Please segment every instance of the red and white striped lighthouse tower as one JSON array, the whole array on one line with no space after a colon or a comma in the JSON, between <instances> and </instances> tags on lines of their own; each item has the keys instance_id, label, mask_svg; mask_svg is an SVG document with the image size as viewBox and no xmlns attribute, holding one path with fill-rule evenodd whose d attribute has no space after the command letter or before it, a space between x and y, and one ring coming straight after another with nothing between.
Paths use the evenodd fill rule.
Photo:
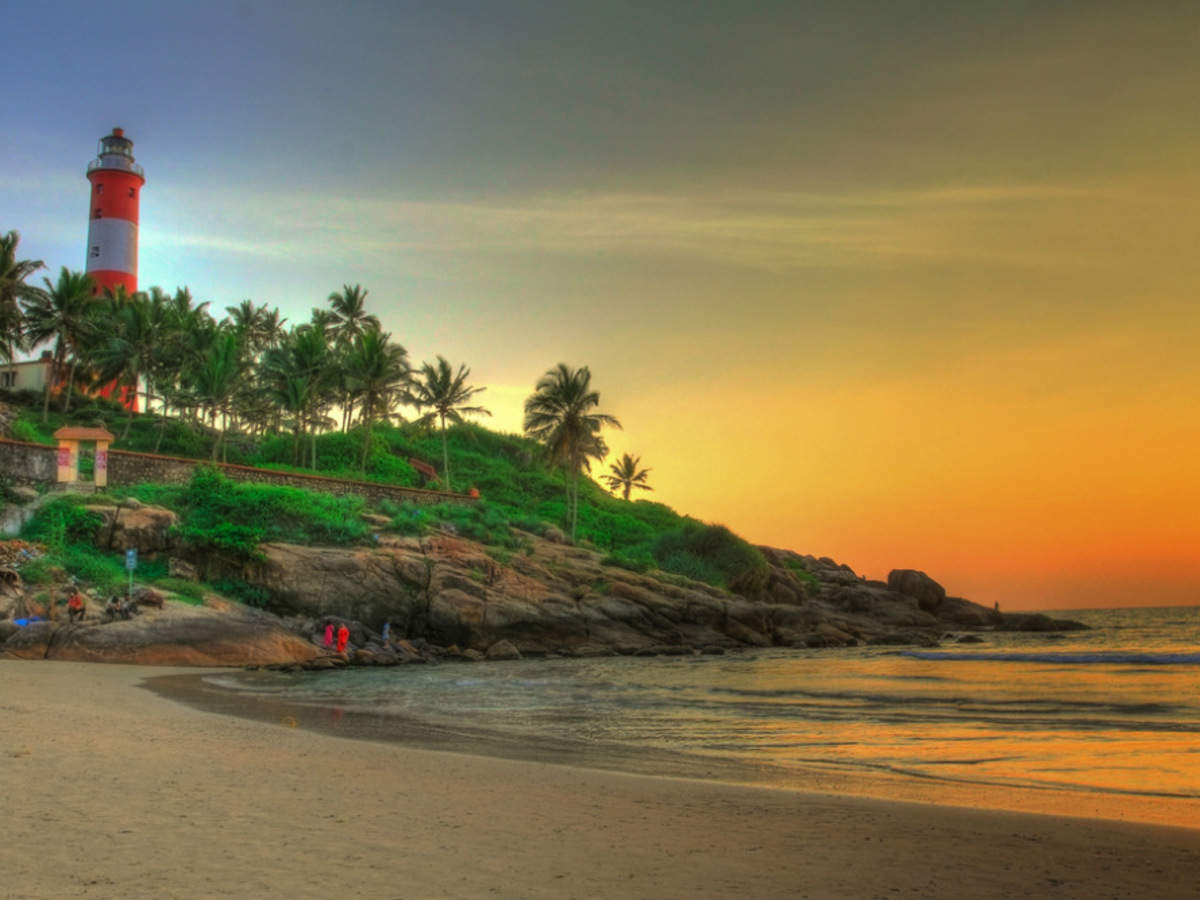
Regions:
<instances>
[{"instance_id":1,"label":"red and white striped lighthouse tower","mask_svg":"<svg viewBox=\"0 0 1200 900\"><path fill-rule=\"evenodd\" d=\"M125 136L121 128L114 128L111 134L100 139L97 158L88 163L87 177L91 185L90 217L86 271L96 282L98 293L121 286L130 294L137 290L138 215L140 190L145 181L142 167L136 164L132 152L133 142Z\"/></svg>"}]
</instances>

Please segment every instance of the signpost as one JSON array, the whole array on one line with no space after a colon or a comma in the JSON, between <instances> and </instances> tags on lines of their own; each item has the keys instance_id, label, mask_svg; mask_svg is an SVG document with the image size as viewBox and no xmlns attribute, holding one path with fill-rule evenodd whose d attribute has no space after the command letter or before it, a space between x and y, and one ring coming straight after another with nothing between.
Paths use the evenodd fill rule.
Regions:
<instances>
[{"instance_id":1,"label":"signpost","mask_svg":"<svg viewBox=\"0 0 1200 900\"><path fill-rule=\"evenodd\" d=\"M133 573L137 566L137 548L131 548L126 551L125 562L125 567L129 574L129 595L132 596L132 583Z\"/></svg>"}]
</instances>

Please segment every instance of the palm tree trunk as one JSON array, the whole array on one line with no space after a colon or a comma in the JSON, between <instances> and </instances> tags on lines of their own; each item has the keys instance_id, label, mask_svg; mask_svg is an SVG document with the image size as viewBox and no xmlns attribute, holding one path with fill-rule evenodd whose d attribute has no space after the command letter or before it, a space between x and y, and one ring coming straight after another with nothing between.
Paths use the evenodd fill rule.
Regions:
<instances>
[{"instance_id":1,"label":"palm tree trunk","mask_svg":"<svg viewBox=\"0 0 1200 900\"><path fill-rule=\"evenodd\" d=\"M69 373L62 412L65 413L69 412L69 408L72 394L73 386L77 364L77 361L73 359L71 365Z\"/></svg>"},{"instance_id":2,"label":"palm tree trunk","mask_svg":"<svg viewBox=\"0 0 1200 900\"><path fill-rule=\"evenodd\" d=\"M444 487L446 491L451 491L450 470L448 458L448 451L445 420L445 414L440 412L443 450L443 467L445 483Z\"/></svg>"},{"instance_id":3,"label":"palm tree trunk","mask_svg":"<svg viewBox=\"0 0 1200 900\"><path fill-rule=\"evenodd\" d=\"M363 442L363 452L360 467L360 471L365 477L366 471L366 466L371 447L372 435L371 423L368 419L366 426Z\"/></svg>"}]
</instances>

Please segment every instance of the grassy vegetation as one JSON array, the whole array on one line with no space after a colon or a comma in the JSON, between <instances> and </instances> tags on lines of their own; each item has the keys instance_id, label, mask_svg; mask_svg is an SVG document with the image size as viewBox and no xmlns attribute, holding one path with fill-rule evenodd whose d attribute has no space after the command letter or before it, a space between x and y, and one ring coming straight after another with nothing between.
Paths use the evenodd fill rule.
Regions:
<instances>
[{"instance_id":1,"label":"grassy vegetation","mask_svg":"<svg viewBox=\"0 0 1200 900\"><path fill-rule=\"evenodd\" d=\"M456 485L477 488L484 499L473 505L380 504L380 511L390 517L393 532L414 535L445 529L489 546L496 558L529 549L528 533L543 535L550 527L567 530L566 483L562 472L547 467L536 442L469 424L450 428L446 438ZM176 510L181 516L180 534L187 542L240 559L250 559L262 541L344 545L368 542L371 533L362 521L363 501L289 488L232 482L213 469L201 469L188 486L140 485L112 492ZM581 481L577 540L604 553L603 563L637 572L659 570L742 593L754 593L766 583L768 565L759 552L729 530L680 515L666 505L645 500L627 501L614 497L588 478ZM317 470L292 467L292 436L274 434L257 442L230 436L229 462L360 480L363 428L317 436ZM404 486L421 486L422 478L407 462L411 457L441 468L441 439L439 433L411 425L375 424L365 479ZM209 456L212 434L174 420L162 428L154 416L135 416L128 439L116 441L114 448L152 452L161 435L160 453L196 458ZM119 436L127 414L116 404L98 398L70 414L72 424L104 425ZM14 435L45 443L66 420L54 414L44 427L40 422L40 404L24 409L14 425ZM30 528L80 528L79 523L42 521L39 515ZM254 603L253 592L235 585L233 590Z\"/></svg>"}]
</instances>

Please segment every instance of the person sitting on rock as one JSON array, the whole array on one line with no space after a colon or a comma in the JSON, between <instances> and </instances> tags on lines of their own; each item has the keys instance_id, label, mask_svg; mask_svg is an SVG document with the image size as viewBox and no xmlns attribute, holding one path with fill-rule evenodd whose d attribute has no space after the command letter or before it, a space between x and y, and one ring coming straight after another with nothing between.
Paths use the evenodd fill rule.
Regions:
<instances>
[{"instance_id":1,"label":"person sitting on rock","mask_svg":"<svg viewBox=\"0 0 1200 900\"><path fill-rule=\"evenodd\" d=\"M77 589L71 595L67 602L69 623L82 622L86 613L86 604L84 598Z\"/></svg>"},{"instance_id":2,"label":"person sitting on rock","mask_svg":"<svg viewBox=\"0 0 1200 900\"><path fill-rule=\"evenodd\" d=\"M110 622L119 616L121 605L117 595L112 595L106 603L104 609L105 621Z\"/></svg>"},{"instance_id":3,"label":"person sitting on rock","mask_svg":"<svg viewBox=\"0 0 1200 900\"><path fill-rule=\"evenodd\" d=\"M344 653L350 634L348 629L344 623L338 628L337 635L337 653Z\"/></svg>"}]
</instances>

